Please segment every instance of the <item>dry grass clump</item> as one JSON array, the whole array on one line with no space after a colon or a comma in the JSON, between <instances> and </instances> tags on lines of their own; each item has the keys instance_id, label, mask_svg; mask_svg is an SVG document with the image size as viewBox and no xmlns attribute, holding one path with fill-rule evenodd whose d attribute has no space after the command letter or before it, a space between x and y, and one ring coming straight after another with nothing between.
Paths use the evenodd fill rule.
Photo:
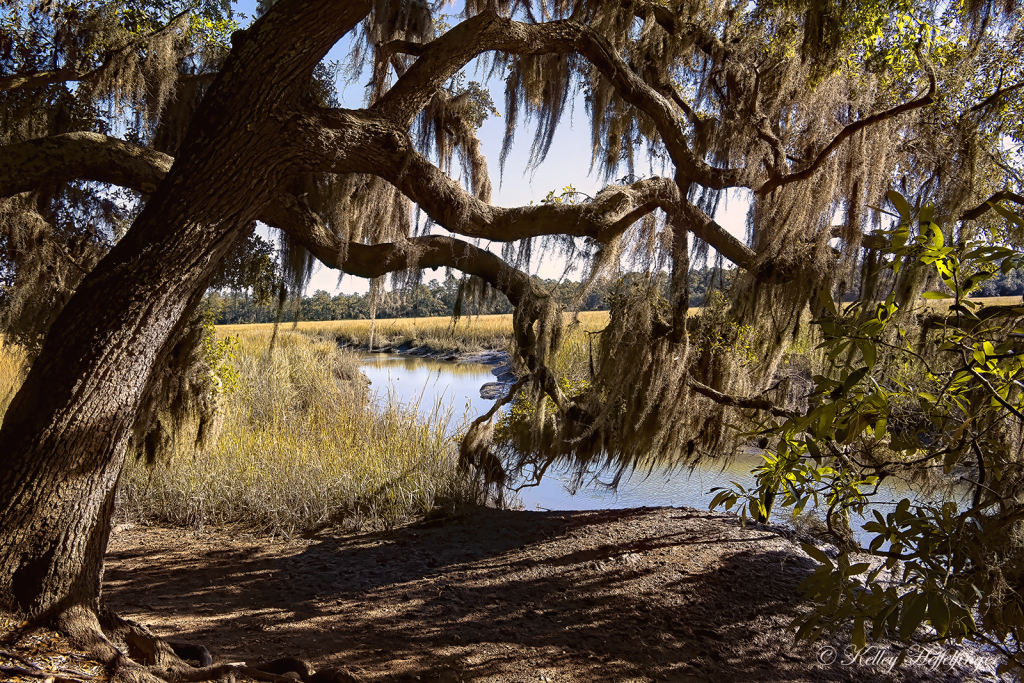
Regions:
<instances>
[{"instance_id":1,"label":"dry grass clump","mask_svg":"<svg viewBox=\"0 0 1024 683\"><path fill-rule=\"evenodd\" d=\"M425 420L418 416L416 407L369 406L366 387L356 368L354 355L338 348L336 342L280 330L273 356L268 356L271 330L252 326L240 332L234 363L239 375L237 391L223 398L223 425L217 443L204 453L191 452L191 438L182 438L173 458L152 468L133 460L126 466L119 495L119 511L122 518L196 527L207 525L239 525L274 535L292 535L337 523L352 527L395 525L436 508L476 500L476 489L457 469L457 449L448 434L451 415L442 411Z\"/></svg>"},{"instance_id":2,"label":"dry grass clump","mask_svg":"<svg viewBox=\"0 0 1024 683\"><path fill-rule=\"evenodd\" d=\"M450 414L435 414L428 422L419 418L415 409L386 406L378 412L366 403L366 390L351 354L339 349L333 341L281 330L273 356L268 357L271 330L252 327L241 332L235 362L239 375L239 390L226 397L223 429L216 445L205 454L179 453L170 463L151 470L137 463L126 468L120 506L125 515L190 526L209 524L244 524L272 534L292 534L333 523L392 525L430 510L440 502L450 503L474 497L471 487L456 470L455 447L447 435Z\"/></svg>"}]
</instances>

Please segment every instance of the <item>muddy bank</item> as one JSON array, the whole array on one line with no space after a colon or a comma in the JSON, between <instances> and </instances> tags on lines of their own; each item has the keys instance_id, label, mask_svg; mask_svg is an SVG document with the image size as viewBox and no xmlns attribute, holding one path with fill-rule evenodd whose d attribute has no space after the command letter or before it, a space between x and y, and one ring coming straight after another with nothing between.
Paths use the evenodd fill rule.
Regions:
<instances>
[{"instance_id":1,"label":"muddy bank","mask_svg":"<svg viewBox=\"0 0 1024 683\"><path fill-rule=\"evenodd\" d=\"M104 593L115 608L170 638L206 643L221 662L256 661L281 656L302 656L319 669L342 666L362 681L562 681L566 682L621 681L988 681L994 664L970 655L955 667L918 665L886 672L883 660L843 665L844 640L812 646L795 645L787 623L808 606L797 598L797 586L816 566L793 541L768 528L741 527L738 517L683 508L548 513L475 509L455 517L379 533L331 534L308 540L274 541L223 531L197 532L177 529L119 528L111 540Z\"/></svg>"}]
</instances>

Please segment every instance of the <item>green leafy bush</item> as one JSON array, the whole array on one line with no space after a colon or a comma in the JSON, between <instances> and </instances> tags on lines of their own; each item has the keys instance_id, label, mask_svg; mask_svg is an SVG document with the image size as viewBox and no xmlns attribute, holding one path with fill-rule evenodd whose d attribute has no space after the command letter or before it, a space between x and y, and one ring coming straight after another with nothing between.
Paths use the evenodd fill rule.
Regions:
<instances>
[{"instance_id":1,"label":"green leafy bush","mask_svg":"<svg viewBox=\"0 0 1024 683\"><path fill-rule=\"evenodd\" d=\"M775 508L791 509L795 517L809 505L825 508L825 521L840 550L835 560L809 543L803 548L822 565L802 586L818 607L795 621L798 638L811 638L852 624L853 645L864 648L868 637L908 640L924 625L931 641L970 639L996 646L1006 657L1004 669L1024 669L1017 632L1024 627L1024 420L1020 398L1024 374L1024 328L1018 327L1024 306L981 306L966 297L998 272L1006 272L1024 262L1024 256L1002 245L982 243L950 244L931 207L924 207L916 215L901 194L889 193L899 213L899 225L884 233L883 263L898 284L901 269L924 268L951 293L925 291L923 299L949 302L948 311L903 300L897 283L882 301L864 300L848 305L837 304L829 291L820 292L820 308L814 320L826 358L825 370L815 376L807 410L786 419L774 419L750 436L764 445L764 464L755 470L756 487L718 489L711 506L735 507L758 520L767 520ZM888 479L903 479L919 493L918 499L903 498L885 515L874 508L861 527L873 537L865 549L855 541L849 524L854 515L863 517ZM1017 228L1024 226L1018 214L996 204L994 208Z\"/></svg>"}]
</instances>

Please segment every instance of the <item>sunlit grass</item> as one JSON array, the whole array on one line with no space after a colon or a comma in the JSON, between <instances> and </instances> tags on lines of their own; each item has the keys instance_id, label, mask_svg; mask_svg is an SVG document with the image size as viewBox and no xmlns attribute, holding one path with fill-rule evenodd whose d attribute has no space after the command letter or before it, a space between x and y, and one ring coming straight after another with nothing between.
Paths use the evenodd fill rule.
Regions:
<instances>
[{"instance_id":1,"label":"sunlit grass","mask_svg":"<svg viewBox=\"0 0 1024 683\"><path fill-rule=\"evenodd\" d=\"M488 315L484 316L464 316L455 324L450 317L379 319L373 323L373 348L392 348L407 345L413 348L426 347L439 352L460 352L507 349L512 333L512 315ZM297 325L283 324L281 330L295 330L307 335L335 339L342 344L365 348L370 346L371 320L344 320L320 322L301 322ZM608 322L608 311L580 312L581 328L590 331L602 329ZM269 335L273 324L258 324L217 326L222 334L236 334L243 331L265 330ZM572 316L566 315L567 324Z\"/></svg>"},{"instance_id":2,"label":"sunlit grass","mask_svg":"<svg viewBox=\"0 0 1024 683\"><path fill-rule=\"evenodd\" d=\"M457 469L457 447L449 436L453 417L447 409L437 409L424 419L415 406L369 406L365 384L356 371L356 357L330 340L281 330L272 356L268 356L271 330L255 326L234 332L239 339L234 363L239 373L239 390L223 398L223 426L216 444L205 453L195 454L189 434L182 434L175 458L152 469L137 461L126 467L119 503L123 516L189 526L236 524L269 533L289 535L327 525L390 526L420 516L435 507L476 499L476 489Z\"/></svg>"}]
</instances>

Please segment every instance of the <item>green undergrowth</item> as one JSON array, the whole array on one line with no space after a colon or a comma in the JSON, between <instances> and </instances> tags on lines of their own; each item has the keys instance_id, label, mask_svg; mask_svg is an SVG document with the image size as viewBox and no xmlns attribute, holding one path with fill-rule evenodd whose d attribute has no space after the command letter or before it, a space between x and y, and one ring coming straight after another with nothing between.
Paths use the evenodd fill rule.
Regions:
<instances>
[{"instance_id":1,"label":"green undergrowth","mask_svg":"<svg viewBox=\"0 0 1024 683\"><path fill-rule=\"evenodd\" d=\"M457 471L457 446L450 437L454 415L441 408L424 420L415 407L375 406L368 403L366 383L358 372L355 354L340 349L334 341L285 330L279 332L273 355L269 357L270 331L256 328L239 332L233 362L238 374L237 390L221 397L221 428L214 446L197 453L187 429L178 435L172 460L151 467L132 457L126 466L118 496L119 520L192 527L233 525L272 535L292 536L334 524L355 529L388 527L420 517L437 507L452 507L480 500L475 486Z\"/></svg>"}]
</instances>

